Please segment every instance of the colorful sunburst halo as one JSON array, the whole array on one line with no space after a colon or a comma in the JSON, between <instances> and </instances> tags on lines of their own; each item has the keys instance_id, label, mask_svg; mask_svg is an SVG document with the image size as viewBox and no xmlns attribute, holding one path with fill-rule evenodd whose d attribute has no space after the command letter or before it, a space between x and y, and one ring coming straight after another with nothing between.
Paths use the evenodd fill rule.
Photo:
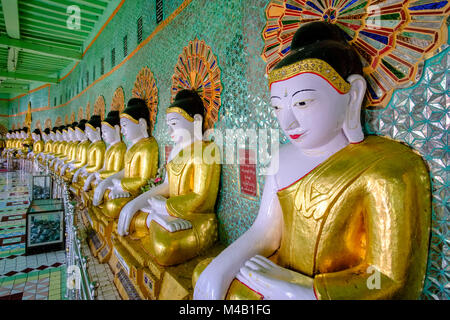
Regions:
<instances>
[{"instance_id":1,"label":"colorful sunburst halo","mask_svg":"<svg viewBox=\"0 0 450 320\"><path fill-rule=\"evenodd\" d=\"M345 36L361 56L368 88L366 96L366 106L373 108L382 108L387 105L394 90L400 88L407 87L415 83L420 76L419 67L422 62L436 53L447 40L447 27L445 22L450 10L450 5L448 0L311 0L271 0L266 9L267 22L262 34L265 44L262 57L266 63L266 74L283 58L289 54L294 33L302 24L315 21L323 21L335 24L343 30Z\"/></svg>"}]
</instances>

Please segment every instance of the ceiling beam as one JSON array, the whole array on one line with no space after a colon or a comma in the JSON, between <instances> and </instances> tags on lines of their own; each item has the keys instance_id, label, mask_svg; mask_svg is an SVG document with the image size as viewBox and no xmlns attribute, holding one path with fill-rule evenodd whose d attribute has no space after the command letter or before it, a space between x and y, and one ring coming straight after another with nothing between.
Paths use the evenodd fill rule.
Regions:
<instances>
[{"instance_id":1,"label":"ceiling beam","mask_svg":"<svg viewBox=\"0 0 450 320\"><path fill-rule=\"evenodd\" d=\"M18 0L1 0L3 14L5 23L6 31L9 37L16 39L20 38L19 16L18 5Z\"/></svg>"},{"instance_id":2,"label":"ceiling beam","mask_svg":"<svg viewBox=\"0 0 450 320\"><path fill-rule=\"evenodd\" d=\"M1 87L0 85L0 93L7 93L20 94L24 94L28 92L29 90L30 89L15 88Z\"/></svg>"},{"instance_id":3,"label":"ceiling beam","mask_svg":"<svg viewBox=\"0 0 450 320\"><path fill-rule=\"evenodd\" d=\"M49 0L42 0L40 1L39 2L41 7L45 9L50 5L61 7L67 10L68 7L72 5L78 5L79 8L80 6L81 11L87 12L91 14L102 15L104 10L90 6L75 3L74 1L60 0L56 2Z\"/></svg>"},{"instance_id":4,"label":"ceiling beam","mask_svg":"<svg viewBox=\"0 0 450 320\"><path fill-rule=\"evenodd\" d=\"M38 54L46 56L66 59L76 61L80 61L82 58L82 53L76 50L64 49L46 45L31 41L23 40L18 40L9 38L5 36L0 36L0 47L6 47L18 49L26 52Z\"/></svg>"},{"instance_id":5,"label":"ceiling beam","mask_svg":"<svg viewBox=\"0 0 450 320\"><path fill-rule=\"evenodd\" d=\"M34 74L11 72L1 71L0 69L0 78L4 78L10 80L20 80L33 81L47 83L58 83L58 79Z\"/></svg>"},{"instance_id":6,"label":"ceiling beam","mask_svg":"<svg viewBox=\"0 0 450 320\"><path fill-rule=\"evenodd\" d=\"M2 8L5 24L6 32L9 37L13 39L20 39L19 13L17 0L1 0ZM8 48L7 68L8 72L14 72L16 71L19 54L19 51L15 48Z\"/></svg>"},{"instance_id":7,"label":"ceiling beam","mask_svg":"<svg viewBox=\"0 0 450 320\"><path fill-rule=\"evenodd\" d=\"M65 22L69 16L65 9L58 7L52 6L48 6L44 9L42 8L40 3L32 0L27 0L27 2L21 3L20 11L27 12L32 12L32 13L46 17L50 16L56 19L64 19ZM100 17L98 15L94 15L88 14L82 11L80 12L81 18L81 23L86 22L84 21L96 23Z\"/></svg>"}]
</instances>

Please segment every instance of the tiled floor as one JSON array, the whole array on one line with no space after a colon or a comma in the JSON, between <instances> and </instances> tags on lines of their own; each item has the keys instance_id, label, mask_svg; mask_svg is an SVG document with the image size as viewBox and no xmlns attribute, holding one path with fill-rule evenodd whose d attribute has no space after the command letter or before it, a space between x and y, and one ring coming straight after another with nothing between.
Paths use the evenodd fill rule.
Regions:
<instances>
[{"instance_id":1,"label":"tiled floor","mask_svg":"<svg viewBox=\"0 0 450 320\"><path fill-rule=\"evenodd\" d=\"M28 176L14 172L0 172L0 300L64 300L66 281L65 251L61 251L25 256L25 227L26 223L25 216L29 203Z\"/></svg>"}]
</instances>

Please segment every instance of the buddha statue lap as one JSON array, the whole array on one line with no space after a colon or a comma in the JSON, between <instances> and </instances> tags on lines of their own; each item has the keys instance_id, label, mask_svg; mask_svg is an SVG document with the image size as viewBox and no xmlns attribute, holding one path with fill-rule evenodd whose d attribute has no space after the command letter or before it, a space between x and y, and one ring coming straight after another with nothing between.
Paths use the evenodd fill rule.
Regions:
<instances>
[{"instance_id":1,"label":"buddha statue lap","mask_svg":"<svg viewBox=\"0 0 450 320\"><path fill-rule=\"evenodd\" d=\"M92 205L94 192L99 183L105 179L124 169L124 158L127 147L125 143L121 141L121 137L119 111L110 111L105 119L101 122L102 134L103 139L108 146L105 153L105 160L102 170L92 173L86 180L83 189L83 195L86 200L88 212L94 230L98 233L96 241L90 241L91 250L95 257L103 248L110 236L105 234L105 230L110 230L112 227L97 218L98 207ZM103 255L99 256L101 264L109 258L109 250L105 250ZM100 218L102 217L100 212Z\"/></svg>"},{"instance_id":2,"label":"buddha statue lap","mask_svg":"<svg viewBox=\"0 0 450 320\"><path fill-rule=\"evenodd\" d=\"M417 299L421 292L425 274L431 217L430 180L424 161L408 147L394 141L375 136L364 137L360 122L360 111L366 88L358 55L346 42L336 25L319 22L302 25L292 40L292 52L277 64L269 76L271 100L278 122L291 143L280 148L278 167L273 160L273 172L267 176L258 215L251 228L211 261L202 262L193 273L194 299ZM379 274L379 288L373 288L374 271Z\"/></svg>"},{"instance_id":3,"label":"buddha statue lap","mask_svg":"<svg viewBox=\"0 0 450 320\"><path fill-rule=\"evenodd\" d=\"M131 269L130 276L145 298L158 299L170 297L174 299L190 297L191 284L185 285L180 279L185 276L189 278L190 274L186 276L184 269L191 273L196 263L187 264L169 271L169 267L186 263L211 248L218 238L217 218L214 209L219 186L220 174L220 153L214 142L202 141L202 130L204 111L203 102L195 91L183 90L176 95L175 100L167 110L166 119L170 134L175 143L167 165L167 173L163 183L151 189L130 202L121 210L117 231L113 231L115 256L126 268ZM162 289L164 278L176 280L171 289L173 293L168 293L167 289ZM146 277L152 279L152 290L146 289Z\"/></svg>"},{"instance_id":4,"label":"buddha statue lap","mask_svg":"<svg viewBox=\"0 0 450 320\"><path fill-rule=\"evenodd\" d=\"M106 147L105 144L101 138L101 117L98 115L93 115L90 120L86 123L85 128L86 136L91 142L91 143L87 151L87 162L84 166L79 168L76 172L73 177L72 184L72 190L74 190L76 195L80 197L84 205L86 205L85 200L81 192L87 178L89 174L93 173L101 169L103 165L104 161L104 156Z\"/></svg>"},{"instance_id":5,"label":"buddha statue lap","mask_svg":"<svg viewBox=\"0 0 450 320\"><path fill-rule=\"evenodd\" d=\"M129 144L124 156L124 168L118 172L111 175L100 182L94 192L92 212L98 222L98 231L106 245L105 253L101 259L104 263L110 255L110 250L112 249L111 234L117 219L123 207L141 193L141 188L146 185L149 179L153 178L156 174L158 166L158 146L156 140L149 134L148 130L150 122L150 113L143 99L133 98L128 101L127 106L120 114L120 125L122 133Z\"/></svg>"}]
</instances>

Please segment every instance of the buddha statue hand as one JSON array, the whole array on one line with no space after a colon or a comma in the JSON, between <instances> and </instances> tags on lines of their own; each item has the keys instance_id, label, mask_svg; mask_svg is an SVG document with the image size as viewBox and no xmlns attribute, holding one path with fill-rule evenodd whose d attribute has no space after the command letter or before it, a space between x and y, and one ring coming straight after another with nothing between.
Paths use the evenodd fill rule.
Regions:
<instances>
[{"instance_id":1,"label":"buddha statue hand","mask_svg":"<svg viewBox=\"0 0 450 320\"><path fill-rule=\"evenodd\" d=\"M130 197L130 193L126 191L124 191L121 185L121 180L117 179L113 179L112 182L113 182L113 186L109 188L111 191L109 195L110 199L123 198L125 198Z\"/></svg>"},{"instance_id":2,"label":"buddha statue hand","mask_svg":"<svg viewBox=\"0 0 450 320\"><path fill-rule=\"evenodd\" d=\"M105 180L100 181L94 191L93 201L93 205L96 206L100 205L103 201L104 194L107 189L111 186L111 182L105 179Z\"/></svg>"},{"instance_id":3,"label":"buddha statue hand","mask_svg":"<svg viewBox=\"0 0 450 320\"><path fill-rule=\"evenodd\" d=\"M150 226L150 222L153 220L166 230L170 232L174 232L188 229L192 228L192 223L191 225L190 221L168 215L159 214L155 213L152 213L148 215L146 223L148 228Z\"/></svg>"},{"instance_id":4,"label":"buddha statue hand","mask_svg":"<svg viewBox=\"0 0 450 320\"><path fill-rule=\"evenodd\" d=\"M263 295L265 300L284 300L288 299L295 300L316 300L313 287L313 279L277 265L270 260L260 255L257 255L246 261L236 276L237 279L255 291Z\"/></svg>"},{"instance_id":5,"label":"buddha statue hand","mask_svg":"<svg viewBox=\"0 0 450 320\"><path fill-rule=\"evenodd\" d=\"M141 209L142 211L150 213L149 214L146 222L148 227L150 227L150 222L153 220L159 224L164 228L170 232L173 232L192 228L192 224L188 221L183 219L171 216L166 209L166 205L167 199L161 195L151 196L148 200L149 206Z\"/></svg>"},{"instance_id":6,"label":"buddha statue hand","mask_svg":"<svg viewBox=\"0 0 450 320\"><path fill-rule=\"evenodd\" d=\"M87 191L91 188L91 184L92 180L94 180L95 176L95 173L91 173L93 174L89 174L89 175L86 179L83 187L83 191Z\"/></svg>"}]
</instances>

